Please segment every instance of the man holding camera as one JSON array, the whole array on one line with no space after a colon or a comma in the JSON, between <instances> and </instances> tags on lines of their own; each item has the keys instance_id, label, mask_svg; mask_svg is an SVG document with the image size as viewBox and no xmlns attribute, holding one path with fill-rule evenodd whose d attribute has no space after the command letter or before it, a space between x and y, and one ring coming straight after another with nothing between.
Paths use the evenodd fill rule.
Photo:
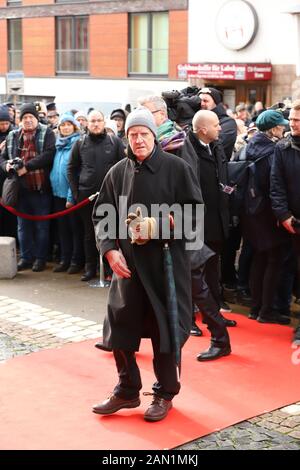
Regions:
<instances>
[{"instance_id":1,"label":"man holding camera","mask_svg":"<svg viewBox=\"0 0 300 470\"><path fill-rule=\"evenodd\" d=\"M17 129L10 132L7 138L5 147L0 158L0 166L7 174L11 171L15 171L20 179L19 201L17 208L20 212L32 215L45 215L51 212L51 189L49 175L52 165L55 152L55 136L52 130L39 122L38 111L33 103L22 105L20 111L21 129ZM17 267L19 271L30 268L37 272L45 270L48 249L49 231L49 221L31 221L18 217L18 235L21 257ZM20 165L12 162L15 158L21 159Z\"/></svg>"},{"instance_id":2,"label":"man holding camera","mask_svg":"<svg viewBox=\"0 0 300 470\"><path fill-rule=\"evenodd\" d=\"M287 138L279 142L276 147L272 166L271 177L271 184L270 193L273 211L277 219L292 236L293 245L297 258L297 266L298 276L300 273L300 206L299 202L300 198L300 187L299 183L300 173L300 100L296 100L292 105L289 117L291 133ZM294 341L300 345L300 326L295 330Z\"/></svg>"}]
</instances>

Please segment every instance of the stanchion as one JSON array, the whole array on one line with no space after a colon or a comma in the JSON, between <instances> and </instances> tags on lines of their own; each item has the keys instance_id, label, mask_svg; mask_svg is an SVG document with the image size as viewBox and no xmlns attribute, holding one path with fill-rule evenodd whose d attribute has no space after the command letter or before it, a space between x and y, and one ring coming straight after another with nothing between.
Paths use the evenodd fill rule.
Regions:
<instances>
[{"instance_id":1,"label":"stanchion","mask_svg":"<svg viewBox=\"0 0 300 470\"><path fill-rule=\"evenodd\" d=\"M110 281L105 280L105 275L104 266L101 254L100 256L99 264L100 268L100 276L99 280L88 283L89 287L98 288L106 288L110 287Z\"/></svg>"}]
</instances>

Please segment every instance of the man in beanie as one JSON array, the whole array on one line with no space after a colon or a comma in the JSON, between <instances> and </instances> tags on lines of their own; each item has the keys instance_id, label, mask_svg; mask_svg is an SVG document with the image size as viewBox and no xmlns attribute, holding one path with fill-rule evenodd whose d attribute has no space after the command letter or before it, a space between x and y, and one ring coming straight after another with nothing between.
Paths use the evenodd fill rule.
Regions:
<instances>
[{"instance_id":1,"label":"man in beanie","mask_svg":"<svg viewBox=\"0 0 300 470\"><path fill-rule=\"evenodd\" d=\"M210 87L207 87L200 89L199 94L201 101L201 109L214 111L218 116L221 128L221 131L219 137L220 140L223 145L227 160L229 161L232 155L237 135L237 126L235 120L228 116L224 107L222 103L222 93L218 90L214 88Z\"/></svg>"},{"instance_id":2,"label":"man in beanie","mask_svg":"<svg viewBox=\"0 0 300 470\"><path fill-rule=\"evenodd\" d=\"M45 215L51 212L51 190L49 176L55 152L55 137L53 131L39 122L38 111L33 103L23 104L20 110L20 116L22 128L10 132L6 140L6 145L0 158L0 166L7 174L15 169L9 161L16 158L22 159L23 167L17 170L20 181L19 203L17 208L20 212L32 215ZM18 217L18 235L21 257L17 267L19 271L31 268L37 272L45 269L48 250L49 230L49 221L31 221Z\"/></svg>"},{"instance_id":3,"label":"man in beanie","mask_svg":"<svg viewBox=\"0 0 300 470\"><path fill-rule=\"evenodd\" d=\"M174 210L175 203L182 208L186 204L195 209L198 203L202 206L202 198L190 166L176 156L163 152L157 142L157 129L151 112L145 108L138 108L128 116L125 129L128 140L128 157L120 162L111 169L104 180L93 214L97 242L102 255L106 257L114 273L109 294L107 315L104 321L103 336L103 346L113 350L119 376L119 380L110 398L92 408L95 413L103 415L112 414L124 408L137 408L140 404L139 393L142 387L140 373L134 353L139 350L141 338L150 336L154 354L154 369L156 380L153 386L153 401L143 416L146 421L159 421L165 418L172 407L172 398L179 393L180 385L175 358L171 346L171 340L168 323L163 267L163 233L164 240L172 238L172 219L170 212ZM173 262L179 318L180 342L181 348L190 334L192 305L190 281L191 272L185 237L176 236L170 243ZM105 222L105 214L108 207L112 208L113 216L109 223ZM182 227L186 221L184 210L177 224L175 215L175 226ZM167 209L165 214L160 208L159 215L155 212L155 205L163 205Z\"/></svg>"},{"instance_id":4,"label":"man in beanie","mask_svg":"<svg viewBox=\"0 0 300 470\"><path fill-rule=\"evenodd\" d=\"M110 119L115 120L117 125L118 131L118 136L122 141L125 147L127 146L127 139L125 133L125 124L127 116L127 112L120 108L112 111L111 116L110 114Z\"/></svg>"},{"instance_id":5,"label":"man in beanie","mask_svg":"<svg viewBox=\"0 0 300 470\"><path fill-rule=\"evenodd\" d=\"M289 116L289 122L291 133L288 137L282 140L276 145L272 164L271 177L271 186L270 193L273 211L277 220L291 236L295 253L297 258L297 265L298 277L300 273L300 232L299 228L300 224L300 187L299 183L300 175L300 100L296 100L292 105ZM298 346L300 343L300 326L297 326L293 340ZM278 112L282 120L284 120L282 114ZM261 114L258 118L262 119Z\"/></svg>"}]
</instances>

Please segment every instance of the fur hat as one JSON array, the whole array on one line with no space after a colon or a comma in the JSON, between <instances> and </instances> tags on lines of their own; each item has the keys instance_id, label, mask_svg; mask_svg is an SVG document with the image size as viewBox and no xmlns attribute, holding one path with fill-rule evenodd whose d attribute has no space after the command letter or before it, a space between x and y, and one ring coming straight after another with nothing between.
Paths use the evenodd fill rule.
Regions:
<instances>
[{"instance_id":1,"label":"fur hat","mask_svg":"<svg viewBox=\"0 0 300 470\"><path fill-rule=\"evenodd\" d=\"M38 112L34 103L26 103L22 105L20 109L20 120L22 120L24 115L26 114L30 114L34 116L37 120L39 120L39 116Z\"/></svg>"},{"instance_id":2,"label":"fur hat","mask_svg":"<svg viewBox=\"0 0 300 470\"><path fill-rule=\"evenodd\" d=\"M125 131L126 135L128 135L128 131L131 127L138 126L144 126L148 128L153 134L156 138L157 136L157 127L156 125L152 114L147 108L143 107L138 107L132 112L128 115L125 126Z\"/></svg>"}]
</instances>

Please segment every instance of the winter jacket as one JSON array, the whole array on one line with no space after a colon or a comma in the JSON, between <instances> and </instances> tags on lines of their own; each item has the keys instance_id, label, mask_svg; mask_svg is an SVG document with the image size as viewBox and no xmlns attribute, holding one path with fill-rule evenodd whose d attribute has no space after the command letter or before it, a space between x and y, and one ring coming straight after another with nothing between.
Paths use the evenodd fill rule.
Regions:
<instances>
[{"instance_id":1,"label":"winter jacket","mask_svg":"<svg viewBox=\"0 0 300 470\"><path fill-rule=\"evenodd\" d=\"M63 138L59 137L56 142L56 153L54 158L53 167L50 174L50 178L53 195L60 198L66 199L70 202L74 202L71 192L69 182L67 178L67 167L70 159L71 151L73 145L80 137L80 133L75 133L70 136Z\"/></svg>"},{"instance_id":2,"label":"winter jacket","mask_svg":"<svg viewBox=\"0 0 300 470\"><path fill-rule=\"evenodd\" d=\"M168 324L163 259L163 241L158 239L151 240L144 245L132 244L126 230L124 237L118 237L118 230L124 230L125 223L130 205L144 205L151 216L151 204L167 204L169 207L176 203L180 205L189 204L194 208L196 204L201 204L201 194L191 168L182 159L164 152L158 146L151 158L138 165L133 158L125 158L111 169L105 177L99 196L94 208L93 220L95 225L96 239L102 255L108 251L121 249L132 275L130 279L119 279L114 274L109 294L107 315L104 321L103 336L104 345L113 349L138 350L141 337L147 336L145 321L146 315L142 292L146 291L158 324L160 341L160 352L165 353L171 352L171 345ZM179 316L180 338L182 346L188 337L192 319L191 282L191 267L184 240L178 237L169 243L172 256ZM116 226L110 223L106 236L100 223L105 216L100 210L102 204L110 204L117 215ZM123 207L119 206L119 196L128 196L128 204Z\"/></svg>"},{"instance_id":3,"label":"winter jacket","mask_svg":"<svg viewBox=\"0 0 300 470\"><path fill-rule=\"evenodd\" d=\"M271 190L270 194L272 203L272 208L275 215L279 221L283 221L291 217L292 214L295 218L300 218L300 147L293 142L293 139L290 135L289 137L279 142L276 146L274 156L271 173Z\"/></svg>"},{"instance_id":4,"label":"winter jacket","mask_svg":"<svg viewBox=\"0 0 300 470\"><path fill-rule=\"evenodd\" d=\"M183 146L182 158L190 164L199 182L205 206L204 231L204 239L205 243L210 242L222 241L228 236L229 224L229 205L228 195L221 191L221 184L227 185L227 176L226 157L222 146L220 142L216 141L210 144L212 155L210 155L207 149L199 141L196 135L192 132L190 132ZM191 152L190 145L195 151Z\"/></svg>"},{"instance_id":5,"label":"winter jacket","mask_svg":"<svg viewBox=\"0 0 300 470\"><path fill-rule=\"evenodd\" d=\"M78 201L82 200L99 191L104 178L110 168L125 156L124 148L120 139L114 136L110 136L105 132L97 136L89 134L85 135L74 144L71 153L71 157L68 164L67 175L74 200Z\"/></svg>"},{"instance_id":6,"label":"winter jacket","mask_svg":"<svg viewBox=\"0 0 300 470\"><path fill-rule=\"evenodd\" d=\"M264 156L266 156L255 165L256 187L261 197L260 208L258 212L254 215L250 215L247 206L247 197L245 201L245 213L241 216L242 224L242 230L244 238L248 239L255 250L260 251L268 250L281 244L287 241L288 234L282 227L278 227L276 219L272 211L270 196L270 175L272 162L274 158L274 154L276 143L271 140L263 132L258 132L248 143L246 149L246 159L252 161Z\"/></svg>"}]
</instances>

